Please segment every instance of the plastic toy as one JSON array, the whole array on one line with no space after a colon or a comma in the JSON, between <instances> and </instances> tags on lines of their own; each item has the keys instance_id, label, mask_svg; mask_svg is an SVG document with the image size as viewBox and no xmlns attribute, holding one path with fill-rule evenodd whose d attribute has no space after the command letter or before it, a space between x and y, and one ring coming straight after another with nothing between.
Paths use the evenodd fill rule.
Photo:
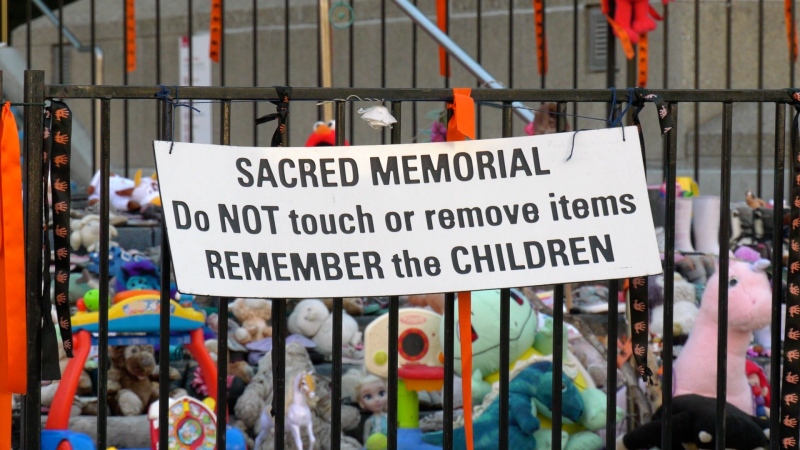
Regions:
<instances>
[{"instance_id":1,"label":"plastic toy","mask_svg":"<svg viewBox=\"0 0 800 450\"><path fill-rule=\"evenodd\" d=\"M168 425L168 450L216 450L217 429L216 416L213 409L214 401L202 401L186 396L170 400ZM159 434L159 402L155 402L150 407L148 414L151 436L151 449L156 450L158 446ZM226 434L226 448L233 450L246 450L246 445L244 437L238 429L229 427Z\"/></svg>"},{"instance_id":2,"label":"plastic toy","mask_svg":"<svg viewBox=\"0 0 800 450\"><path fill-rule=\"evenodd\" d=\"M313 415L308 403L316 401L316 385L312 373L307 371L300 371L292 379L292 390L286 398L285 419L287 428L291 430L296 449L304 450L301 434L301 428L306 428L310 443L309 450L313 450L316 440L313 430ZM274 428L274 423L267 407L260 414L260 430L256 438L255 448L260 449L262 444Z\"/></svg>"},{"instance_id":3,"label":"plastic toy","mask_svg":"<svg viewBox=\"0 0 800 450\"><path fill-rule=\"evenodd\" d=\"M423 309L409 308L399 310L398 339L398 387L397 391L398 403L398 426L397 430L398 448L407 449L438 450L442 447L424 443L422 431L419 427L419 391L437 391L442 389L444 376L444 354L438 337L441 315ZM371 322L365 330L365 365L368 372L383 378L388 378L388 355L385 351L388 347L388 315L384 315Z\"/></svg>"},{"instance_id":4,"label":"plastic toy","mask_svg":"<svg viewBox=\"0 0 800 450\"><path fill-rule=\"evenodd\" d=\"M81 373L89 355L90 346L98 344L93 339L92 333L98 332L98 312L82 312L75 315L72 320L74 333L73 341L74 357L67 366L52 403L42 435L42 450L95 450L95 445L84 435L68 431L69 415ZM158 345L159 341L160 300L158 293L146 292L138 296L132 295L109 308L108 332L116 334L109 337L109 346L140 344ZM201 312L181 306L172 299L170 305L171 316L170 321L170 345L183 345L192 355L206 376L210 394L214 397L217 391L217 373L216 366L206 350L203 337L204 317ZM138 333L132 337L121 333ZM188 448L197 449L208 448L195 446Z\"/></svg>"}]
</instances>

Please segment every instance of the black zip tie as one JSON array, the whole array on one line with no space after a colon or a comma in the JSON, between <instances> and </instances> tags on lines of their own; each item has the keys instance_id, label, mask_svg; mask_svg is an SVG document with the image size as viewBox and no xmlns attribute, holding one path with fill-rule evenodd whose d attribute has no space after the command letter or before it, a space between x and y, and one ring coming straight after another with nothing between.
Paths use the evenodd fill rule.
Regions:
<instances>
[{"instance_id":1,"label":"black zip tie","mask_svg":"<svg viewBox=\"0 0 800 450\"><path fill-rule=\"evenodd\" d=\"M169 154L171 154L174 146L174 124L175 118L174 109L177 107L187 107L199 113L202 112L197 108L196 108L190 103L182 103L178 102L178 86L173 86L175 90L175 98L170 97L170 90L164 85L159 85L161 89L156 95L156 98L170 104L172 108L171 121L171 125L170 129L171 133L170 140L171 142Z\"/></svg>"}]
</instances>

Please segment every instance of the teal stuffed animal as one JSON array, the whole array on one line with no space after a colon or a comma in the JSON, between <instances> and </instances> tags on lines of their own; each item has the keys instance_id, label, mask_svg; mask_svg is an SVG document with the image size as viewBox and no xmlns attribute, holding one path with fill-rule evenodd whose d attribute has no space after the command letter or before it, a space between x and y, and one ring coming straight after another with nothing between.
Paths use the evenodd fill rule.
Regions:
<instances>
[{"instance_id":1,"label":"teal stuffed animal","mask_svg":"<svg viewBox=\"0 0 800 450\"><path fill-rule=\"evenodd\" d=\"M473 291L471 303L473 340L472 344L473 356L473 373L465 376L461 370L461 349L459 341L454 345L454 358L455 372L464 379L472 379L473 404L480 404L485 395L491 391L491 385L483 380L484 376L500 371L500 290ZM510 305L510 322L508 323L510 340L509 346L510 361L514 361L533 346L537 334L538 322L537 313L528 299L518 290L512 289L509 301ZM444 349L445 323L444 317L440 323L439 336ZM458 330L458 309L456 301L456 318L453 332L456 340L460 341Z\"/></svg>"},{"instance_id":2,"label":"teal stuffed animal","mask_svg":"<svg viewBox=\"0 0 800 450\"><path fill-rule=\"evenodd\" d=\"M552 406L552 363L547 360L529 365L511 381L509 387L509 447L515 450L537 450L536 433L542 425L536 416L538 408L545 408L549 410ZM496 399L473 424L475 443L474 450L490 450L496 448L498 440L499 399ZM584 413L583 398L575 385L567 376L562 374L562 405L564 418L576 423ZM466 450L465 431L463 427L454 430L454 450ZM425 434L424 441L433 445L442 445L442 432Z\"/></svg>"}]
</instances>

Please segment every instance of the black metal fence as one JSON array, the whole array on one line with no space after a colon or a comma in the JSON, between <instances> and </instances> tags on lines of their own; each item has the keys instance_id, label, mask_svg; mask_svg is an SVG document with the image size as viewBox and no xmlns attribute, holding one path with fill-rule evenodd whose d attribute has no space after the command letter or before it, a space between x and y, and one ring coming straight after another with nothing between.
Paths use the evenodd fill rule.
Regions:
<instances>
[{"instance_id":1,"label":"black metal fence","mask_svg":"<svg viewBox=\"0 0 800 450\"><path fill-rule=\"evenodd\" d=\"M27 71L25 75L25 144L24 148L29 368L28 379L29 392L24 399L22 430L22 449L40 449L41 429L40 397L41 367L39 326L46 312L41 311L42 185L42 114L46 100L100 99L101 135L101 198L100 298L108 298L108 249L111 103L132 100L150 100L161 105L160 139L172 140L173 104L159 97L159 86L86 86L46 85L43 71ZM672 415L673 308L674 284L676 171L678 124L677 116L682 105L719 103L723 116L721 171L721 230L729 228L732 130L732 107L734 103L747 102L771 105L775 112L774 183L772 195L777 209L783 204L784 194L786 107L792 101L785 90L665 90L653 92L663 97L675 119L675 128L664 136L666 152L664 176L667 185L663 363L663 406L667 419ZM291 102L334 101L338 130L345 130L345 98L351 95L385 99L390 102L393 115L399 119L402 105L420 102L445 102L452 99L451 89L413 89L293 88ZM471 92L474 100L503 106L502 127L504 137L511 137L512 101L536 102L557 101L558 113L566 113L568 103L612 103L612 92L605 90L496 90L478 89ZM218 144L229 145L231 136L231 103L278 100L276 89L255 87L182 87L181 100L210 99L221 104L221 131ZM342 397L342 299L334 299L334 324L331 441L323 447L340 448L341 411L338 406ZM397 429L398 297L391 297L389 312L389 376L388 443L390 450L396 448ZM500 368L500 438L496 448L508 449L509 329L501 326ZM453 423L454 335L449 331L445 336L444 448L453 448ZM779 394L781 362L780 310L782 301L781 277L773 277L773 327L770 382ZM284 448L284 353L278 350L273 356L275 413L275 448ZM554 318L554 377L561 377L562 370L564 286L555 286L553 314ZM611 390L617 386L616 351L607 353L609 395L607 404L606 449L615 448L616 428L615 421L616 397ZM609 280L608 343L617 343L619 280ZM218 430L225 430L227 401L226 365L224 357L218 359ZM108 360L108 304L99 302L100 326L98 336L100 367L106 367ZM285 302L276 299L273 303L274 349L285 348ZM161 259L161 303L169 302L169 280L171 269L169 243L163 238ZM554 383L552 447L561 448L561 392L559 383ZM779 395L773 395L773 412L771 416L771 450L779 450ZM160 351L160 400L168 399L169 354ZM781 233L774 233L772 262L776 274L780 274L783 263ZM106 409L98 409L98 448L105 449L108 435ZM161 349L169 348L169 308L161 308ZM448 293L445 302L445 330L453 330L455 294ZM160 415L160 448L167 448L167 401L162 401ZM725 232L720 239L720 273L727 273L729 241ZM673 448L671 420L665 420L662 434L662 448ZM502 289L501 322L509 321L509 289ZM102 404L106 396L107 372L99 370L99 397ZM403 125L401 120L391 131L391 144L399 143ZM725 374L726 352L718 352L717 374ZM720 348L727 348L727 328L722 325L719 329ZM558 131L567 130L567 115L558 115ZM782 229L783 214L774 214L774 230ZM227 317L227 300L219 301L220 317ZM219 336L227 336L227 321L219 320ZM720 278L721 300L727 290L727 278ZM628 102L627 91L615 96L620 105ZM219 340L219 355L227 354L225 338ZM218 448L225 448L225 432L218 434ZM724 392L725 375L717 379L718 390ZM718 412L725 406L725 395L717 399ZM726 449L724 439L717 439L717 450ZM345 133L337 133L338 144L344 143ZM726 424L720 419L716 430L724 431Z\"/></svg>"}]
</instances>

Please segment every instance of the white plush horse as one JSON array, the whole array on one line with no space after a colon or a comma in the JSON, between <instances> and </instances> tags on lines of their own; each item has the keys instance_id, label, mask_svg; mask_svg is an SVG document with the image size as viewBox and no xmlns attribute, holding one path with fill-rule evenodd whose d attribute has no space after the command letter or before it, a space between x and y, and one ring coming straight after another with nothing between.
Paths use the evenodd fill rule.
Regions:
<instances>
[{"instance_id":1,"label":"white plush horse","mask_svg":"<svg viewBox=\"0 0 800 450\"><path fill-rule=\"evenodd\" d=\"M315 382L313 376L310 372L299 372L294 377L292 383L292 391L286 396L285 419L286 429L291 430L297 450L303 450L301 434L301 428L306 427L310 443L309 450L313 449L316 440L312 428L313 423L311 410L308 404L309 400L315 399ZM266 407L261 413L260 422L260 430L255 443L255 450L259 450L274 428L274 424L270 413Z\"/></svg>"}]
</instances>

